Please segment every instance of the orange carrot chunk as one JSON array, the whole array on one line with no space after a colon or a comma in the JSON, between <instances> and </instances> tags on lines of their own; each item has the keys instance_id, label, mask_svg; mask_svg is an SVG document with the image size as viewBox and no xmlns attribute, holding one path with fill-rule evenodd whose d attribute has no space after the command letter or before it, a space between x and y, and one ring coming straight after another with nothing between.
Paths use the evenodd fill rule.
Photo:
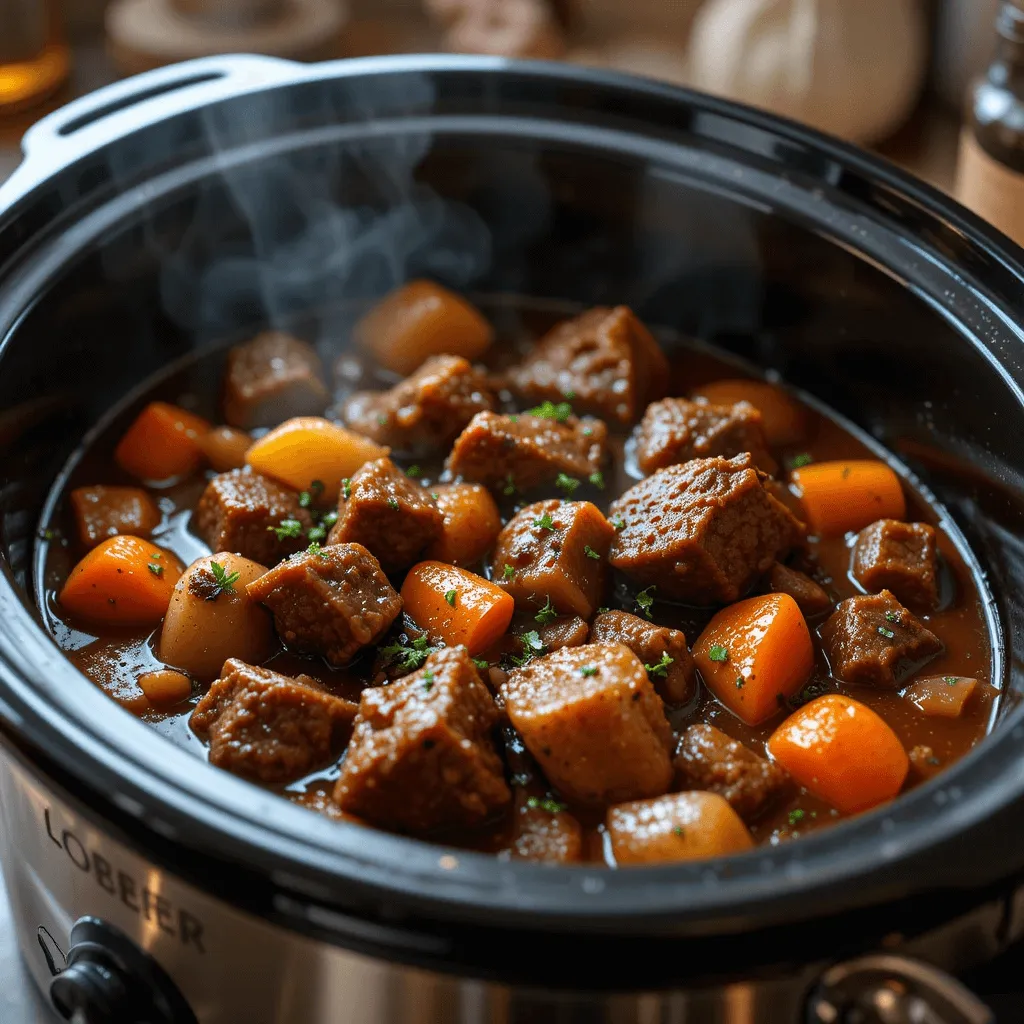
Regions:
<instances>
[{"instance_id":1,"label":"orange carrot chunk","mask_svg":"<svg viewBox=\"0 0 1024 1024\"><path fill-rule=\"evenodd\" d=\"M174 554L143 539L128 535L119 535L104 541L87 554L72 571L59 595L58 601L70 614L88 622L118 626L155 626L165 614L176 583L185 568Z\"/></svg>"},{"instance_id":2,"label":"orange carrot chunk","mask_svg":"<svg viewBox=\"0 0 1024 1024\"><path fill-rule=\"evenodd\" d=\"M431 356L444 354L461 356L471 361L482 355L495 337L491 325L474 307L457 295L429 281L418 280L411 282L387 295L356 326L354 334L357 344L372 354L380 365L401 375L409 375Z\"/></svg>"},{"instance_id":3,"label":"orange carrot chunk","mask_svg":"<svg viewBox=\"0 0 1024 1024\"><path fill-rule=\"evenodd\" d=\"M481 560L486 553L492 549L502 528L502 522L498 508L487 489L477 483L436 486L437 506L443 517L442 535L427 549L426 554L429 559L460 565L471 565Z\"/></svg>"},{"instance_id":4,"label":"orange carrot chunk","mask_svg":"<svg viewBox=\"0 0 1024 1024\"><path fill-rule=\"evenodd\" d=\"M199 467L203 458L202 438L210 429L210 424L204 419L176 406L162 402L154 402L145 407L123 436L115 451L115 459L122 468L134 476L145 481L160 482L190 475Z\"/></svg>"},{"instance_id":5,"label":"orange carrot chunk","mask_svg":"<svg viewBox=\"0 0 1024 1024\"><path fill-rule=\"evenodd\" d=\"M814 533L820 536L834 536L850 531L857 531L880 519L903 519L906 513L906 502L899 477L887 464L875 460L852 460L816 463L793 470L791 478L806 518Z\"/></svg>"},{"instance_id":6,"label":"orange carrot chunk","mask_svg":"<svg viewBox=\"0 0 1024 1024\"><path fill-rule=\"evenodd\" d=\"M343 479L350 478L367 462L387 456L391 450L321 417L298 417L286 421L254 443L246 452L246 462L256 471L271 477L299 491L308 491L315 480L323 483L322 499L329 503L336 503Z\"/></svg>"},{"instance_id":7,"label":"orange carrot chunk","mask_svg":"<svg viewBox=\"0 0 1024 1024\"><path fill-rule=\"evenodd\" d=\"M748 725L757 725L778 713L784 702L806 684L813 666L813 645L805 620L795 600L786 593L774 593L734 603L714 616L693 647L693 657L708 688L725 707Z\"/></svg>"},{"instance_id":8,"label":"orange carrot chunk","mask_svg":"<svg viewBox=\"0 0 1024 1024\"><path fill-rule=\"evenodd\" d=\"M842 695L832 694L816 699L794 713L774 732L767 745L768 752L799 784L843 813L850 814L863 811L894 798L900 791L909 770L909 759L898 737L880 716L862 703Z\"/></svg>"},{"instance_id":9,"label":"orange carrot chunk","mask_svg":"<svg viewBox=\"0 0 1024 1024\"><path fill-rule=\"evenodd\" d=\"M692 397L705 398L710 404L730 406L743 401L748 402L760 411L762 426L768 443L774 447L782 447L796 445L802 441L807 431L808 417L805 410L783 390L773 385L762 381L739 379L729 379L712 382L695 389Z\"/></svg>"},{"instance_id":10,"label":"orange carrot chunk","mask_svg":"<svg viewBox=\"0 0 1024 1024\"><path fill-rule=\"evenodd\" d=\"M927 716L953 718L961 716L967 704L977 689L978 679L948 675L942 676L921 678L910 684L903 692L903 697L913 703Z\"/></svg>"},{"instance_id":11,"label":"orange carrot chunk","mask_svg":"<svg viewBox=\"0 0 1024 1024\"><path fill-rule=\"evenodd\" d=\"M169 669L162 669L141 674L138 678L138 685L151 704L169 706L177 704L189 699L192 693L192 686L189 677L183 673Z\"/></svg>"},{"instance_id":12,"label":"orange carrot chunk","mask_svg":"<svg viewBox=\"0 0 1024 1024\"><path fill-rule=\"evenodd\" d=\"M435 561L426 561L418 564L409 571L401 591L405 611L419 627L427 631L431 637L442 640L449 646L463 644L474 657L494 644L507 630L514 611L514 600L508 593L480 576L454 566Z\"/></svg>"}]
</instances>

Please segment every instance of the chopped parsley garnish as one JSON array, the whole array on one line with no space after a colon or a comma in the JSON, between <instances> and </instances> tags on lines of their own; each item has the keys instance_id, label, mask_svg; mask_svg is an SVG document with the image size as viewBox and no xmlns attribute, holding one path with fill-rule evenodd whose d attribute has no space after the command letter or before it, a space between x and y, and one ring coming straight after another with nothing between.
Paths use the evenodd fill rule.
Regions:
<instances>
[{"instance_id":1,"label":"chopped parsley garnish","mask_svg":"<svg viewBox=\"0 0 1024 1024\"><path fill-rule=\"evenodd\" d=\"M590 437L593 433L593 428L588 426L583 427L581 432L583 436Z\"/></svg>"},{"instance_id":2,"label":"chopped parsley garnish","mask_svg":"<svg viewBox=\"0 0 1024 1024\"><path fill-rule=\"evenodd\" d=\"M351 478L343 478L341 481L341 489L344 499L347 500L351 497Z\"/></svg>"},{"instance_id":3,"label":"chopped parsley garnish","mask_svg":"<svg viewBox=\"0 0 1024 1024\"><path fill-rule=\"evenodd\" d=\"M550 596L547 596L546 602L543 608L534 616L536 622L542 625L547 625L554 621L558 618L558 613L552 603Z\"/></svg>"},{"instance_id":4,"label":"chopped parsley garnish","mask_svg":"<svg viewBox=\"0 0 1024 1024\"><path fill-rule=\"evenodd\" d=\"M386 426L388 422L388 418L385 414L381 414L377 416L377 420L378 424L382 426Z\"/></svg>"},{"instance_id":5,"label":"chopped parsley garnish","mask_svg":"<svg viewBox=\"0 0 1024 1024\"><path fill-rule=\"evenodd\" d=\"M624 529L626 525L625 520L621 516L617 515L609 521L616 531L620 531Z\"/></svg>"},{"instance_id":6,"label":"chopped parsley garnish","mask_svg":"<svg viewBox=\"0 0 1024 1024\"><path fill-rule=\"evenodd\" d=\"M645 664L645 668L649 676L653 677L666 678L668 668L673 664L675 659L669 656L666 650L662 654L659 662L653 665Z\"/></svg>"},{"instance_id":7,"label":"chopped parsley garnish","mask_svg":"<svg viewBox=\"0 0 1024 1024\"><path fill-rule=\"evenodd\" d=\"M504 580L510 581L514 579L516 571L514 567L506 563L503 570L503 576Z\"/></svg>"},{"instance_id":8,"label":"chopped parsley garnish","mask_svg":"<svg viewBox=\"0 0 1024 1024\"><path fill-rule=\"evenodd\" d=\"M893 639L895 635L894 631L882 626L878 626L877 629L878 634L879 634L887 639Z\"/></svg>"},{"instance_id":9,"label":"chopped parsley garnish","mask_svg":"<svg viewBox=\"0 0 1024 1024\"><path fill-rule=\"evenodd\" d=\"M429 692L434 683L435 676L432 670L427 670L424 674L424 689Z\"/></svg>"},{"instance_id":10,"label":"chopped parsley garnish","mask_svg":"<svg viewBox=\"0 0 1024 1024\"><path fill-rule=\"evenodd\" d=\"M302 508L308 508L319 499L325 488L324 482L317 480L313 480L310 485L309 490L300 492L299 497L299 503Z\"/></svg>"},{"instance_id":11,"label":"chopped parsley garnish","mask_svg":"<svg viewBox=\"0 0 1024 1024\"><path fill-rule=\"evenodd\" d=\"M434 491L431 491L431 496L434 501L439 501L439 496L438 492Z\"/></svg>"},{"instance_id":12,"label":"chopped parsley garnish","mask_svg":"<svg viewBox=\"0 0 1024 1024\"><path fill-rule=\"evenodd\" d=\"M566 810L568 806L550 797L540 798L532 796L527 799L527 806L532 809L542 809L552 814L556 814Z\"/></svg>"},{"instance_id":13,"label":"chopped parsley garnish","mask_svg":"<svg viewBox=\"0 0 1024 1024\"><path fill-rule=\"evenodd\" d=\"M310 529L307 535L307 539L311 542L321 542L326 538L327 532L326 528L321 525L316 525Z\"/></svg>"},{"instance_id":14,"label":"chopped parsley garnish","mask_svg":"<svg viewBox=\"0 0 1024 1024\"><path fill-rule=\"evenodd\" d=\"M635 601L638 609L648 620L652 620L651 610L654 602L653 593L657 587L652 585L636 595Z\"/></svg>"},{"instance_id":15,"label":"chopped parsley garnish","mask_svg":"<svg viewBox=\"0 0 1024 1024\"><path fill-rule=\"evenodd\" d=\"M585 545L584 550L586 557L595 560L600 560L601 555L588 545Z\"/></svg>"},{"instance_id":16,"label":"chopped parsley garnish","mask_svg":"<svg viewBox=\"0 0 1024 1024\"><path fill-rule=\"evenodd\" d=\"M210 564L210 570L213 576L215 584L210 595L207 599L214 600L221 594L235 594L234 584L240 579L240 571L228 573L222 565L212 560Z\"/></svg>"},{"instance_id":17,"label":"chopped parsley garnish","mask_svg":"<svg viewBox=\"0 0 1024 1024\"><path fill-rule=\"evenodd\" d=\"M392 496L387 499L387 506L393 510L399 510L400 506L399 502L397 498Z\"/></svg>"},{"instance_id":18,"label":"chopped parsley garnish","mask_svg":"<svg viewBox=\"0 0 1024 1024\"><path fill-rule=\"evenodd\" d=\"M802 809L797 808L790 811L788 815L788 822L791 827L795 826L804 819L805 813Z\"/></svg>"},{"instance_id":19,"label":"chopped parsley garnish","mask_svg":"<svg viewBox=\"0 0 1024 1024\"><path fill-rule=\"evenodd\" d=\"M574 390L569 390L564 392L563 396L566 400L571 401L576 398L576 394Z\"/></svg>"},{"instance_id":20,"label":"chopped parsley garnish","mask_svg":"<svg viewBox=\"0 0 1024 1024\"><path fill-rule=\"evenodd\" d=\"M571 496L581 484L578 478L572 477L561 471L556 480L556 487L563 491L567 496Z\"/></svg>"},{"instance_id":21,"label":"chopped parsley garnish","mask_svg":"<svg viewBox=\"0 0 1024 1024\"><path fill-rule=\"evenodd\" d=\"M672 830L673 835L681 838L684 834L684 830L682 826L675 826Z\"/></svg>"},{"instance_id":22,"label":"chopped parsley garnish","mask_svg":"<svg viewBox=\"0 0 1024 1024\"><path fill-rule=\"evenodd\" d=\"M605 486L605 482L603 473L599 471L596 471L589 476L589 482L596 487L603 490Z\"/></svg>"},{"instance_id":23,"label":"chopped parsley garnish","mask_svg":"<svg viewBox=\"0 0 1024 1024\"><path fill-rule=\"evenodd\" d=\"M583 666L580 670L581 675L585 677L591 677L597 674L597 669L592 666Z\"/></svg>"},{"instance_id":24,"label":"chopped parsley garnish","mask_svg":"<svg viewBox=\"0 0 1024 1024\"><path fill-rule=\"evenodd\" d=\"M41 539L48 541L54 540L55 535L55 531L51 529L44 529L41 534Z\"/></svg>"},{"instance_id":25,"label":"chopped parsley garnish","mask_svg":"<svg viewBox=\"0 0 1024 1024\"><path fill-rule=\"evenodd\" d=\"M164 570L164 566L152 561L147 564L148 570L156 577L162 577Z\"/></svg>"},{"instance_id":26,"label":"chopped parsley garnish","mask_svg":"<svg viewBox=\"0 0 1024 1024\"><path fill-rule=\"evenodd\" d=\"M543 418L553 419L560 423L565 423L572 414L573 410L569 402L553 403L550 400L546 400L538 406L527 411L527 415Z\"/></svg>"},{"instance_id":27,"label":"chopped parsley garnish","mask_svg":"<svg viewBox=\"0 0 1024 1024\"><path fill-rule=\"evenodd\" d=\"M268 531L274 532L278 540L284 540L290 538L297 538L302 535L303 525L299 520L289 518L283 520L276 526L267 527Z\"/></svg>"},{"instance_id":28,"label":"chopped parsley garnish","mask_svg":"<svg viewBox=\"0 0 1024 1024\"><path fill-rule=\"evenodd\" d=\"M490 668L490 662L484 659L478 658L474 658L470 660L472 660L476 668L481 671L486 670Z\"/></svg>"},{"instance_id":29,"label":"chopped parsley garnish","mask_svg":"<svg viewBox=\"0 0 1024 1024\"><path fill-rule=\"evenodd\" d=\"M896 623L900 623L900 616L898 612L892 611L886 611L885 616L886 620L890 622Z\"/></svg>"},{"instance_id":30,"label":"chopped parsley garnish","mask_svg":"<svg viewBox=\"0 0 1024 1024\"><path fill-rule=\"evenodd\" d=\"M457 593L457 589L451 589L445 593L444 597L449 606L455 607L456 603Z\"/></svg>"},{"instance_id":31,"label":"chopped parsley garnish","mask_svg":"<svg viewBox=\"0 0 1024 1024\"><path fill-rule=\"evenodd\" d=\"M401 668L410 671L420 668L425 662L431 653L439 649L430 646L426 636L419 637L409 642L407 637L403 634L399 641L380 649L381 655L388 659L388 664L398 664Z\"/></svg>"},{"instance_id":32,"label":"chopped parsley garnish","mask_svg":"<svg viewBox=\"0 0 1024 1024\"><path fill-rule=\"evenodd\" d=\"M791 469L798 469L813 463L813 457L808 453L799 453L789 460L789 465Z\"/></svg>"},{"instance_id":33,"label":"chopped parsley garnish","mask_svg":"<svg viewBox=\"0 0 1024 1024\"><path fill-rule=\"evenodd\" d=\"M828 689L827 685L822 683L810 683L801 691L796 695L782 701L781 705L795 710L827 693Z\"/></svg>"},{"instance_id":34,"label":"chopped parsley garnish","mask_svg":"<svg viewBox=\"0 0 1024 1024\"><path fill-rule=\"evenodd\" d=\"M729 652L726 647L718 645L713 645L708 652L708 657L712 662L721 663L727 662L729 658Z\"/></svg>"},{"instance_id":35,"label":"chopped parsley garnish","mask_svg":"<svg viewBox=\"0 0 1024 1024\"><path fill-rule=\"evenodd\" d=\"M953 686L957 685L960 680L960 677L954 676L944 676L943 680L948 686Z\"/></svg>"},{"instance_id":36,"label":"chopped parsley garnish","mask_svg":"<svg viewBox=\"0 0 1024 1024\"><path fill-rule=\"evenodd\" d=\"M555 523L551 516L548 512L544 512L540 517L533 520L533 525L542 529L553 532L555 529Z\"/></svg>"},{"instance_id":37,"label":"chopped parsley garnish","mask_svg":"<svg viewBox=\"0 0 1024 1024\"><path fill-rule=\"evenodd\" d=\"M742 689L745 685L745 681L744 676L738 675L735 681L735 685L737 689Z\"/></svg>"},{"instance_id":38,"label":"chopped parsley garnish","mask_svg":"<svg viewBox=\"0 0 1024 1024\"><path fill-rule=\"evenodd\" d=\"M307 552L312 555L326 558L327 554L326 553L318 542L314 541L308 545Z\"/></svg>"},{"instance_id":39,"label":"chopped parsley garnish","mask_svg":"<svg viewBox=\"0 0 1024 1024\"><path fill-rule=\"evenodd\" d=\"M502 493L506 496L512 496L516 494L517 490L513 475L510 473L507 477Z\"/></svg>"},{"instance_id":40,"label":"chopped parsley garnish","mask_svg":"<svg viewBox=\"0 0 1024 1024\"><path fill-rule=\"evenodd\" d=\"M407 468L405 472L408 477L413 478L417 478L422 475L422 470L418 465L414 465Z\"/></svg>"},{"instance_id":41,"label":"chopped parsley garnish","mask_svg":"<svg viewBox=\"0 0 1024 1024\"><path fill-rule=\"evenodd\" d=\"M518 638L523 647L523 654L519 656L510 656L511 662L518 667L523 667L535 656L544 652L545 648L538 632L534 630L520 636Z\"/></svg>"},{"instance_id":42,"label":"chopped parsley garnish","mask_svg":"<svg viewBox=\"0 0 1024 1024\"><path fill-rule=\"evenodd\" d=\"M602 606L597 609L597 614L603 614L609 612L610 608L606 606Z\"/></svg>"}]
</instances>

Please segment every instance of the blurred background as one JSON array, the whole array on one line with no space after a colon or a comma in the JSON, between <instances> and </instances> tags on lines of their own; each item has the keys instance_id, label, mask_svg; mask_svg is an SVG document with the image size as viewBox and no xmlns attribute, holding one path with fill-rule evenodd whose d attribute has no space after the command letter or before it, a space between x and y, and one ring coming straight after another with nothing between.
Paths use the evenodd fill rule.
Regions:
<instances>
[{"instance_id":1,"label":"blurred background","mask_svg":"<svg viewBox=\"0 0 1024 1024\"><path fill-rule=\"evenodd\" d=\"M940 187L952 188L964 101L971 76L986 64L995 40L993 25L999 0L0 0L0 178L17 163L19 135L46 109L128 74L190 57L229 51L263 52L307 60L371 54L439 50L547 58L630 71L692 86L766 107L879 150Z\"/></svg>"}]
</instances>

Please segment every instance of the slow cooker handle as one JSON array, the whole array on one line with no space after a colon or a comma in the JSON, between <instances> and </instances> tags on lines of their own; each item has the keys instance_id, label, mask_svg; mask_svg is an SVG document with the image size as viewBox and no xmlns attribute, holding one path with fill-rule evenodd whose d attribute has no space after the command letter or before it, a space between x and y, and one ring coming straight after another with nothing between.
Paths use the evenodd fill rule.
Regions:
<instances>
[{"instance_id":1,"label":"slow cooker handle","mask_svg":"<svg viewBox=\"0 0 1024 1024\"><path fill-rule=\"evenodd\" d=\"M110 85L75 100L44 117L28 130L22 140L23 163L14 175L19 178L52 173L55 163L67 164L79 157L129 133L138 126L167 118L196 107L282 83L302 80L309 74L308 65L278 58L244 54L231 54L193 60L153 70Z\"/></svg>"}]
</instances>

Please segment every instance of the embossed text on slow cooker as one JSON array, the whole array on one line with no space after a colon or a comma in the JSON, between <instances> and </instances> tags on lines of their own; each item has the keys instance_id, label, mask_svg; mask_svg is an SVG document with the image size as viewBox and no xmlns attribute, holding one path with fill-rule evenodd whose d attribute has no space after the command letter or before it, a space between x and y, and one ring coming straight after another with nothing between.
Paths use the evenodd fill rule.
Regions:
<instances>
[{"instance_id":1,"label":"embossed text on slow cooker","mask_svg":"<svg viewBox=\"0 0 1024 1024\"><path fill-rule=\"evenodd\" d=\"M50 808L44 808L44 824L49 839L64 852L77 869L91 876L100 888L119 899L124 906L149 922L154 922L166 934L179 938L183 945L194 947L198 952L205 953L202 923L186 910L175 906L164 896L139 883L131 874L111 864L102 854L90 849L68 828L56 829L52 823Z\"/></svg>"}]
</instances>

